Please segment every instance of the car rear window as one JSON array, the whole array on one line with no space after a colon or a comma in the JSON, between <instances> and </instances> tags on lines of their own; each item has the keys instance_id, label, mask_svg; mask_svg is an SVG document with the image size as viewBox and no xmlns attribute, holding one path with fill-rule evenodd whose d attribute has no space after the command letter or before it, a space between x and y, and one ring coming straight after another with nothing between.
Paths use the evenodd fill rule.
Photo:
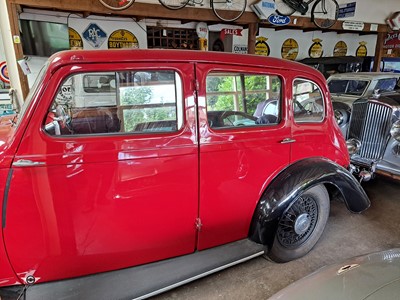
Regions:
<instances>
[{"instance_id":1,"label":"car rear window","mask_svg":"<svg viewBox=\"0 0 400 300\"><path fill-rule=\"evenodd\" d=\"M280 120L281 92L281 80L277 75L255 74L248 74L233 72L226 72L222 73L212 72L207 77L207 114L209 126L214 129L233 128L247 126L258 126L278 124Z\"/></svg>"}]
</instances>

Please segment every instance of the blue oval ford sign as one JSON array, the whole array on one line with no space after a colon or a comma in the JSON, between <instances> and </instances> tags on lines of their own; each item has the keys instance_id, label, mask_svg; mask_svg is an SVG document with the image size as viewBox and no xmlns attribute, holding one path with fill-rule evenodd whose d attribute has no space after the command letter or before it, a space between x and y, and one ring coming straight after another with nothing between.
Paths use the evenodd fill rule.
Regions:
<instances>
[{"instance_id":1,"label":"blue oval ford sign","mask_svg":"<svg viewBox=\"0 0 400 300\"><path fill-rule=\"evenodd\" d=\"M289 24L291 20L290 18L291 17L278 15L272 14L268 17L268 21L272 24L277 26L281 26Z\"/></svg>"}]
</instances>

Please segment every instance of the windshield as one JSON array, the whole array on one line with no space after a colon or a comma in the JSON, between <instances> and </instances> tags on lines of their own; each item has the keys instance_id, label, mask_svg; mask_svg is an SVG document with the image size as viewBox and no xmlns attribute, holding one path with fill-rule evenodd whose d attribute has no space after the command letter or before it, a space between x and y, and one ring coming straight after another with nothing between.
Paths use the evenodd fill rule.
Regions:
<instances>
[{"instance_id":1,"label":"windshield","mask_svg":"<svg viewBox=\"0 0 400 300\"><path fill-rule=\"evenodd\" d=\"M21 108L21 110L19 114L18 113L17 126L24 117L25 111L26 113L27 108L32 100L35 93L39 84L42 80L49 64L48 61L42 68L39 73L36 79L27 96Z\"/></svg>"},{"instance_id":2,"label":"windshield","mask_svg":"<svg viewBox=\"0 0 400 300\"><path fill-rule=\"evenodd\" d=\"M336 94L342 94L359 96L363 95L363 94L367 87L369 83L369 81L365 80L331 80L328 85L329 89L330 92Z\"/></svg>"}]
</instances>

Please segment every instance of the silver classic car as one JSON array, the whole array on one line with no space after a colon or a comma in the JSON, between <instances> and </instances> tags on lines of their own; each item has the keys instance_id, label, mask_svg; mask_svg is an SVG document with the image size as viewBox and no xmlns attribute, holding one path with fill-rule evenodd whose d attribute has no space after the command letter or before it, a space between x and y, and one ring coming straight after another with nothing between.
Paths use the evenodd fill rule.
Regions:
<instances>
[{"instance_id":1,"label":"silver classic car","mask_svg":"<svg viewBox=\"0 0 400 300\"><path fill-rule=\"evenodd\" d=\"M351 167L354 174L358 176L363 180L368 181L376 174L387 176L400 181L400 93L394 92L389 92L371 97L359 99L353 102L351 116L348 124L347 139L347 144L351 160Z\"/></svg>"},{"instance_id":2,"label":"silver classic car","mask_svg":"<svg viewBox=\"0 0 400 300\"><path fill-rule=\"evenodd\" d=\"M400 299L400 249L392 249L361 256L355 257L334 265L324 267L317 271L293 283L277 293L267 300L318 300L322 299L327 300L396 300Z\"/></svg>"},{"instance_id":3,"label":"silver classic car","mask_svg":"<svg viewBox=\"0 0 400 300\"><path fill-rule=\"evenodd\" d=\"M398 85L400 73L380 72L358 72L356 73L338 73L330 76L327 81L331 96L336 118L344 136L347 136L348 124L350 117L352 103L358 99L367 97L376 94L392 91L400 87Z\"/></svg>"}]
</instances>

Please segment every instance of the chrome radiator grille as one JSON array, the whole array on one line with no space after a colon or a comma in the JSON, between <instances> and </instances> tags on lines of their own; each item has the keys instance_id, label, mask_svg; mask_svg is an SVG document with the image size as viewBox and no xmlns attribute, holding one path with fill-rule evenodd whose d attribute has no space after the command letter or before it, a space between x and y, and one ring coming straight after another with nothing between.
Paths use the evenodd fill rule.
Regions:
<instances>
[{"instance_id":1,"label":"chrome radiator grille","mask_svg":"<svg viewBox=\"0 0 400 300\"><path fill-rule=\"evenodd\" d=\"M361 147L357 154L362 158L373 159L377 159L382 158L387 143L390 137L391 120L392 112L392 108L376 102L368 102L355 102L353 105L350 122L348 138L355 138L361 141Z\"/></svg>"}]
</instances>

